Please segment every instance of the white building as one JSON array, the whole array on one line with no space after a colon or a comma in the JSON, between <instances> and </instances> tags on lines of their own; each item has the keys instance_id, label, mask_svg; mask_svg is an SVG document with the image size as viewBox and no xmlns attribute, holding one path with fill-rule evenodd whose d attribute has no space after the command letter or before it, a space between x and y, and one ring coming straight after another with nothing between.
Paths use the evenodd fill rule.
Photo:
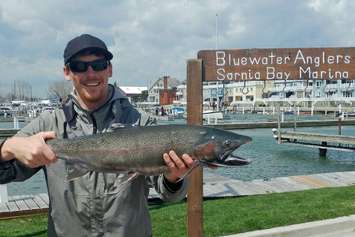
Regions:
<instances>
[{"instance_id":1,"label":"white building","mask_svg":"<svg viewBox=\"0 0 355 237\"><path fill-rule=\"evenodd\" d=\"M248 82L232 82L228 84L220 82L205 82L203 86L203 98L204 102L208 102L210 104L215 103L219 106L223 105L221 104L228 105L250 103L254 104L258 99L263 97L263 94L270 94L271 86L271 82L250 81ZM177 87L177 94L176 103L186 103L186 85L182 84Z\"/></svg>"},{"instance_id":2,"label":"white building","mask_svg":"<svg viewBox=\"0 0 355 237\"><path fill-rule=\"evenodd\" d=\"M142 101L144 99L143 96L143 94L146 90L147 92L147 87L143 87L127 86L119 86L119 90L120 88L126 95L129 99L130 102L135 102Z\"/></svg>"},{"instance_id":3,"label":"white building","mask_svg":"<svg viewBox=\"0 0 355 237\"><path fill-rule=\"evenodd\" d=\"M355 104L355 85L352 81L340 80L333 81L319 80L299 80L279 81L260 81L232 82L227 84L223 84L220 82L205 82L203 86L203 100L210 103L215 102L220 105L222 102L226 105L232 105L234 106L246 104L252 104L253 106L262 105L268 105L276 103L298 104L303 106L310 107L315 105L320 106L335 106L340 103ZM177 87L177 97L175 103L186 103L186 85L182 84Z\"/></svg>"},{"instance_id":4,"label":"white building","mask_svg":"<svg viewBox=\"0 0 355 237\"><path fill-rule=\"evenodd\" d=\"M127 86L119 86L119 87L127 96L132 95L138 95L142 94L143 91L147 91L148 88L147 87L143 87Z\"/></svg>"}]
</instances>

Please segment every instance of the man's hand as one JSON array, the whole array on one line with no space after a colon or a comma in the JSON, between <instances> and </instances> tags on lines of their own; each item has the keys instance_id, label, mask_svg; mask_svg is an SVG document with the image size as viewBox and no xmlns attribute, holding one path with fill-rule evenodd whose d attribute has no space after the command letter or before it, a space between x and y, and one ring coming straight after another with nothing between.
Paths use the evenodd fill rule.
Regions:
<instances>
[{"instance_id":1,"label":"man's hand","mask_svg":"<svg viewBox=\"0 0 355 237\"><path fill-rule=\"evenodd\" d=\"M165 177L169 182L174 183L178 181L188 170L194 166L194 160L187 154L183 154L181 158L173 151L168 152L170 153L166 153L162 156L165 162L169 169L167 173L164 174Z\"/></svg>"},{"instance_id":2,"label":"man's hand","mask_svg":"<svg viewBox=\"0 0 355 237\"><path fill-rule=\"evenodd\" d=\"M6 140L2 147L1 152L1 158L4 160L9 160L16 159L25 165L29 167L34 168L49 164L55 162L57 159L54 153L50 148L45 142L46 140L55 138L55 132L52 131L48 132L41 132L32 136L26 137L13 137Z\"/></svg>"}]
</instances>

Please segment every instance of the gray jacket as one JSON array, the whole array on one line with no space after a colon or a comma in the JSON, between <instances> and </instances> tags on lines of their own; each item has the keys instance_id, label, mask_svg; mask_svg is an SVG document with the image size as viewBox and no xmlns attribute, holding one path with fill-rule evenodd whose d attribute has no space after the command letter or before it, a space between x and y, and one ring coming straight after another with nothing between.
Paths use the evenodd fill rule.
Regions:
<instances>
[{"instance_id":1,"label":"gray jacket","mask_svg":"<svg viewBox=\"0 0 355 237\"><path fill-rule=\"evenodd\" d=\"M43 167L45 174L50 201L48 217L48 236L121 236L138 237L151 236L152 233L147 201L149 187L153 186L164 201L178 201L185 197L187 186L185 181L176 185L170 184L161 176L148 177L140 176L131 182L125 182L128 178L126 174L104 173L93 171L75 180L67 181L65 177L68 167L64 160L58 160L55 164ZM43 113L20 131L16 136L29 136L42 131L55 131L58 138L69 138L97 133L107 132L116 123L126 124L149 125L151 121L147 117L137 112L119 90L115 90L110 85L110 92L111 98L97 110L89 112L82 109L72 96L62 109ZM21 181L29 178L42 168L33 169L24 166L16 160L0 163L0 183L5 183L13 181Z\"/></svg>"}]
</instances>

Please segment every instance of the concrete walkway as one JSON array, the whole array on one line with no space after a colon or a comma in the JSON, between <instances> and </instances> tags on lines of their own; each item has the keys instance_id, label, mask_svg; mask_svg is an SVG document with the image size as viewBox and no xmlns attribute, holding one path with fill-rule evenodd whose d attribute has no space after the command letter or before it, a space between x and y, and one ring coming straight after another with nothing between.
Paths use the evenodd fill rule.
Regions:
<instances>
[{"instance_id":1,"label":"concrete walkway","mask_svg":"<svg viewBox=\"0 0 355 237\"><path fill-rule=\"evenodd\" d=\"M257 231L253 231L239 234L224 236L225 237L355 237L355 215L350 216L340 217L337 218L311 222L275 228Z\"/></svg>"}]
</instances>

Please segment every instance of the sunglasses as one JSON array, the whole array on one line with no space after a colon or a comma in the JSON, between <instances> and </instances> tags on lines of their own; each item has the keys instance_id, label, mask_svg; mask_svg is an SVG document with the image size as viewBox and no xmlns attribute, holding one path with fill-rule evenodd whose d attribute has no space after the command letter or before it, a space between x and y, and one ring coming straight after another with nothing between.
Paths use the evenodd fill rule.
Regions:
<instances>
[{"instance_id":1,"label":"sunglasses","mask_svg":"<svg viewBox=\"0 0 355 237\"><path fill-rule=\"evenodd\" d=\"M69 68L72 72L80 73L85 72L87 71L89 66L96 72L106 70L110 62L105 59L98 59L93 61L88 62L78 61L72 61L67 64Z\"/></svg>"}]
</instances>

